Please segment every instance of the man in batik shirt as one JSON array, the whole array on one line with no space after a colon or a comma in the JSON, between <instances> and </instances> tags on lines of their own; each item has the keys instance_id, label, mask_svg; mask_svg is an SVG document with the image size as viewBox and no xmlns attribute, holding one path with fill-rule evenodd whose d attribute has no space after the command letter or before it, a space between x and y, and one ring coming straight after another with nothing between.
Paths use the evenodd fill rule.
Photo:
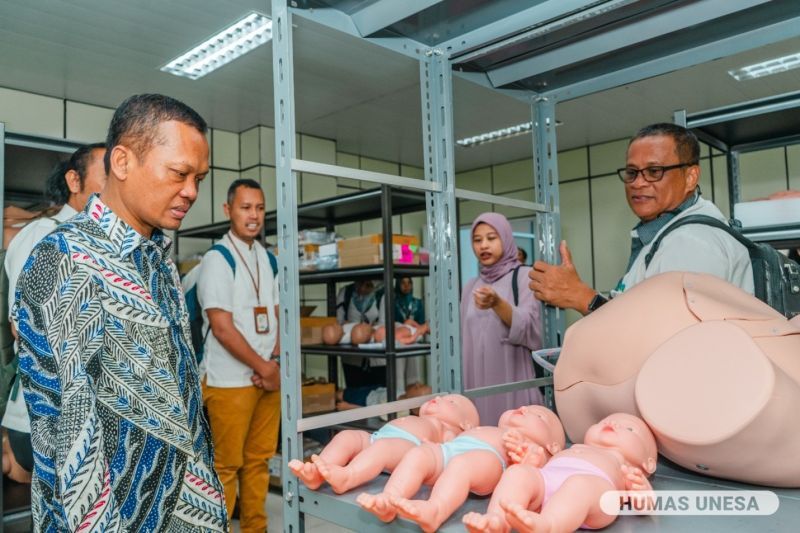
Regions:
<instances>
[{"instance_id":1,"label":"man in batik shirt","mask_svg":"<svg viewBox=\"0 0 800 533\"><path fill-rule=\"evenodd\" d=\"M35 247L18 282L14 317L20 337L20 365L25 398L30 413L35 464L32 488L32 512L37 531L226 531L227 519L221 486L214 470L210 434L202 411L199 379L190 341L187 313L174 264L169 258L170 242L161 230L176 230L197 196L198 183L209 171L205 121L187 105L162 95L140 95L129 98L116 110L109 129L105 164L109 179L101 195L92 197L83 212L59 227Z\"/></svg>"}]
</instances>

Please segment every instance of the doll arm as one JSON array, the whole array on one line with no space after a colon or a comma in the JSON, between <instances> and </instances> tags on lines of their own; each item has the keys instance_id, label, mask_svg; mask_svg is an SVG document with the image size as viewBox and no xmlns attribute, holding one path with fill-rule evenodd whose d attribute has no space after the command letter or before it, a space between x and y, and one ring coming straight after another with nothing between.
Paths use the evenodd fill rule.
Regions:
<instances>
[{"instance_id":1,"label":"doll arm","mask_svg":"<svg viewBox=\"0 0 800 533\"><path fill-rule=\"evenodd\" d=\"M503 440L506 451L512 463L525 464L540 468L546 463L547 457L545 449L533 442L525 439L519 431L513 429L503 433Z\"/></svg>"}]
</instances>

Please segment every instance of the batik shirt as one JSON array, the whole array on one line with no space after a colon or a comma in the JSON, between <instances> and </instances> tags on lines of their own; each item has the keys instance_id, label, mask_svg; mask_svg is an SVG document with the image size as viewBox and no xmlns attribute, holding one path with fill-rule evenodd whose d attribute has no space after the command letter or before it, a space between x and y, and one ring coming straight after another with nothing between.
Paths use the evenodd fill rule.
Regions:
<instances>
[{"instance_id":1,"label":"batik shirt","mask_svg":"<svg viewBox=\"0 0 800 533\"><path fill-rule=\"evenodd\" d=\"M188 317L175 267L168 256L170 241L157 229L150 240L137 233L94 196L84 211L46 237L34 249L23 270L17 288L14 317L21 341L20 362L25 399L30 413L35 464L32 488L32 512L37 531L225 531L227 520L221 485L214 470L209 428L202 413L201 396L195 357L191 350Z\"/></svg>"}]
</instances>

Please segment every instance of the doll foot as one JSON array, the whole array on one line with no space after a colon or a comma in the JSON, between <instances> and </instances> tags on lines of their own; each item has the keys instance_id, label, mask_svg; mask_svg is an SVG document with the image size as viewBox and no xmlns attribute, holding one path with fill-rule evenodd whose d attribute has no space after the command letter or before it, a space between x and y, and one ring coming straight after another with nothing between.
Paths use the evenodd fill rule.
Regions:
<instances>
[{"instance_id":1,"label":"doll foot","mask_svg":"<svg viewBox=\"0 0 800 533\"><path fill-rule=\"evenodd\" d=\"M503 518L495 514L482 514L475 512L469 512L461 519L469 533L508 533L510 528Z\"/></svg>"},{"instance_id":2,"label":"doll foot","mask_svg":"<svg viewBox=\"0 0 800 533\"><path fill-rule=\"evenodd\" d=\"M378 494L361 493L358 497L356 501L360 504L362 508L378 517L381 521L389 522L395 519L397 513L395 509L391 504L388 496L382 493Z\"/></svg>"},{"instance_id":3,"label":"doll foot","mask_svg":"<svg viewBox=\"0 0 800 533\"><path fill-rule=\"evenodd\" d=\"M391 497L390 502L395 508L399 516L410 520L416 522L425 533L431 533L437 531L443 520L438 515L438 507L429 501L423 500L412 500L396 497Z\"/></svg>"},{"instance_id":4,"label":"doll foot","mask_svg":"<svg viewBox=\"0 0 800 533\"><path fill-rule=\"evenodd\" d=\"M331 487L335 493L340 494L346 492L352 488L350 480L350 476L347 467L330 464L326 462L318 456L312 455L312 461L316 467L319 474Z\"/></svg>"},{"instance_id":5,"label":"doll foot","mask_svg":"<svg viewBox=\"0 0 800 533\"><path fill-rule=\"evenodd\" d=\"M305 486L312 490L318 489L324 481L323 477L319 473L316 465L310 462L306 462L295 459L288 463L289 468L299 480L303 482Z\"/></svg>"},{"instance_id":6,"label":"doll foot","mask_svg":"<svg viewBox=\"0 0 800 533\"><path fill-rule=\"evenodd\" d=\"M538 513L529 510L517 503L507 504L501 502L501 506L506 512L506 519L511 528L522 533L548 533L552 531L551 525L547 519Z\"/></svg>"}]
</instances>

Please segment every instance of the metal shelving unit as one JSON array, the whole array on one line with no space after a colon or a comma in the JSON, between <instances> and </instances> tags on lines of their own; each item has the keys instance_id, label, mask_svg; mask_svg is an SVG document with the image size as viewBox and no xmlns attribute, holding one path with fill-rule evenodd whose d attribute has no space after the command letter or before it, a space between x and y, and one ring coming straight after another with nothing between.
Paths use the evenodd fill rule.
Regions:
<instances>
[{"instance_id":1,"label":"metal shelving unit","mask_svg":"<svg viewBox=\"0 0 800 533\"><path fill-rule=\"evenodd\" d=\"M299 277L296 256L290 253L299 227L296 172L304 172L357 179L425 192L431 250L431 366L438 391L462 391L458 313L457 228L455 210L459 198L524 208L536 213L537 259L557 263L560 231L555 104L702 63L800 35L800 3L793 0L731 0L725 3L714 0L495 0L491 1L425 0L398 2L391 0L272 0L274 89L278 198L278 239L281 259L282 347L282 382L283 450L286 459L300 457L301 432L414 407L427 398L410 400L303 419L296 401L300 394L297 322ZM292 19L296 15L407 56L419 61L425 174L423 181L296 160L295 137ZM535 203L455 189L452 80L455 75L530 104L533 138ZM283 477L284 531L302 531L304 512L358 531L384 530L387 526L355 505L351 494L337 496L324 490L308 491L286 472ZM609 530L711 530L718 522L703 519L670 521L667 517L643 521L622 517ZM721 486L710 480L661 466L666 473L655 475L660 488L713 488ZM799 491L778 491L783 506L770 525L789 529L798 515ZM547 348L560 345L564 321L558 310L547 308L544 314L544 343ZM719 521L723 531L757 526L758 519L736 519ZM547 379L482 389L479 394L548 383ZM389 526L395 530L418 531L416 526L398 519ZM441 530L463 530L458 512Z\"/></svg>"},{"instance_id":2,"label":"metal shelving unit","mask_svg":"<svg viewBox=\"0 0 800 533\"><path fill-rule=\"evenodd\" d=\"M755 214L743 221L742 233L754 241L767 242L778 248L800 247L800 209L796 214L796 218L777 224L770 223L769 209L763 210L763 217L750 205L744 205L741 201L741 186L739 158L741 153L780 147L800 143L800 91L798 91L689 114L684 110L675 111L673 121L692 129L700 139L726 154L730 213L738 219L742 210Z\"/></svg>"}]
</instances>

